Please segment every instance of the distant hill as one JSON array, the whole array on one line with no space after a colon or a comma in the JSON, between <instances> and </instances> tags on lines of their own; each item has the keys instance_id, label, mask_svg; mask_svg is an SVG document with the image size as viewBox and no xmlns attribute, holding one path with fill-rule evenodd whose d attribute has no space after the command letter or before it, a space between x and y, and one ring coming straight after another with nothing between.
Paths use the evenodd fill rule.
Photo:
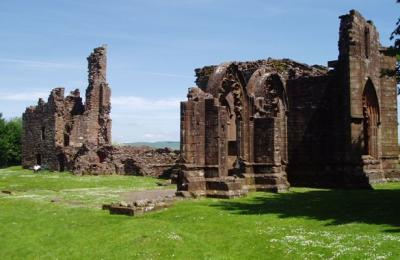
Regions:
<instances>
[{"instance_id":1,"label":"distant hill","mask_svg":"<svg viewBox=\"0 0 400 260\"><path fill-rule=\"evenodd\" d=\"M180 142L176 141L162 141L158 142L141 142L125 143L122 145L139 146L147 146L155 148L163 148L167 147L175 150L179 150L180 148Z\"/></svg>"}]
</instances>

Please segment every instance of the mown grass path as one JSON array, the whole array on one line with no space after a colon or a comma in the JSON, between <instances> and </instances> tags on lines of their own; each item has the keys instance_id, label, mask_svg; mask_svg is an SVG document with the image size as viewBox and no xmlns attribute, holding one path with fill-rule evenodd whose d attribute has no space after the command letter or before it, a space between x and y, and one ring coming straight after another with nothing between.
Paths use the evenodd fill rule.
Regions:
<instances>
[{"instance_id":1,"label":"mown grass path","mask_svg":"<svg viewBox=\"0 0 400 260\"><path fill-rule=\"evenodd\" d=\"M29 177L32 173L16 168L0 169L0 189L10 189L14 195L0 194L0 259L169 259L173 258L182 259L400 259L400 183L378 184L373 191L359 190L337 190L292 188L290 192L279 194L252 192L248 197L234 200L201 199L176 202L172 208L138 217L115 216L99 209L98 205L104 200L113 200L118 191L156 188L158 180L149 178L116 176L106 177L78 177L67 174L45 173ZM50 202L53 197L60 198L55 202Z\"/></svg>"}]
</instances>

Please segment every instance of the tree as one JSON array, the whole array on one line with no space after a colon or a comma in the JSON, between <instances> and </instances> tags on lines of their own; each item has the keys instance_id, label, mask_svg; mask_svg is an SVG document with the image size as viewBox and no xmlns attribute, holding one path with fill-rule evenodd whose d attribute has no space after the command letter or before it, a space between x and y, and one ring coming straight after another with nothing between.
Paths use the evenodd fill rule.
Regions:
<instances>
[{"instance_id":1,"label":"tree","mask_svg":"<svg viewBox=\"0 0 400 260\"><path fill-rule=\"evenodd\" d=\"M394 55L396 55L398 63L397 64L395 73L397 80L397 81L400 85L400 18L398 18L395 29L392 33L390 39L390 40L394 40L394 44L393 45L390 49L390 52ZM400 0L396 0L397 3L400 3Z\"/></svg>"},{"instance_id":2,"label":"tree","mask_svg":"<svg viewBox=\"0 0 400 260\"><path fill-rule=\"evenodd\" d=\"M22 122L21 118L17 118L9 120L5 120L0 112L0 167L8 166L13 165L17 165L21 163L21 148L22 126Z\"/></svg>"}]
</instances>

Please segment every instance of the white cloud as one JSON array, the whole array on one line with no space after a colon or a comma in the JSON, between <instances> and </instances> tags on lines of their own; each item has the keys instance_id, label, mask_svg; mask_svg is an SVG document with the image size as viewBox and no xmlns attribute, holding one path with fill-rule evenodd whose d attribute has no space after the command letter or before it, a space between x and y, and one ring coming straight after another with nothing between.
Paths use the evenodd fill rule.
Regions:
<instances>
[{"instance_id":1,"label":"white cloud","mask_svg":"<svg viewBox=\"0 0 400 260\"><path fill-rule=\"evenodd\" d=\"M136 96L114 96L112 99L112 112L111 116L113 121L112 131L114 140L118 142L153 141L162 141L179 140L180 116L180 102L183 98L148 98ZM39 97L47 99L49 92L43 92L39 91L14 92L8 93L4 91L0 92L0 111L9 117L20 116L20 114L16 114L12 111L23 111L27 105L35 105Z\"/></svg>"},{"instance_id":2,"label":"white cloud","mask_svg":"<svg viewBox=\"0 0 400 260\"><path fill-rule=\"evenodd\" d=\"M133 112L138 111L158 111L175 110L179 109L181 100L180 98L159 98L153 99L136 96L116 96L111 98L111 102L113 109L120 110L128 110ZM0 93L0 100L15 101L35 101L39 98L47 99L50 92L45 92L38 91L34 92L2 93ZM132 113L129 114L132 115Z\"/></svg>"},{"instance_id":3,"label":"white cloud","mask_svg":"<svg viewBox=\"0 0 400 260\"><path fill-rule=\"evenodd\" d=\"M31 93L25 92L23 93L0 93L0 100L13 101L35 101L39 99L37 98L44 98L48 96L50 94L47 92L35 92Z\"/></svg>"},{"instance_id":4,"label":"white cloud","mask_svg":"<svg viewBox=\"0 0 400 260\"><path fill-rule=\"evenodd\" d=\"M179 140L180 112L180 102L182 98L173 97L171 98L150 98L135 96L113 96L111 102L112 106L113 132L114 141L121 142L150 141L151 142L158 141Z\"/></svg>"},{"instance_id":5,"label":"white cloud","mask_svg":"<svg viewBox=\"0 0 400 260\"><path fill-rule=\"evenodd\" d=\"M139 111L154 111L161 110L159 111L172 110L179 110L181 98L165 98L151 99L142 97L134 96L117 96L111 98L111 103L114 109L122 109L126 110L127 109L132 110L132 112Z\"/></svg>"},{"instance_id":6,"label":"white cloud","mask_svg":"<svg viewBox=\"0 0 400 260\"><path fill-rule=\"evenodd\" d=\"M188 78L192 79L195 77L193 76L184 75L180 74L168 73L153 71L134 70L133 70L132 72L143 74L147 74L148 75L164 77L173 78Z\"/></svg>"},{"instance_id":7,"label":"white cloud","mask_svg":"<svg viewBox=\"0 0 400 260\"><path fill-rule=\"evenodd\" d=\"M59 63L44 61L27 60L23 59L10 59L0 58L0 63L5 63L12 64L25 67L25 68L38 69L80 69L78 70L84 69L83 67L77 64L61 63Z\"/></svg>"}]
</instances>

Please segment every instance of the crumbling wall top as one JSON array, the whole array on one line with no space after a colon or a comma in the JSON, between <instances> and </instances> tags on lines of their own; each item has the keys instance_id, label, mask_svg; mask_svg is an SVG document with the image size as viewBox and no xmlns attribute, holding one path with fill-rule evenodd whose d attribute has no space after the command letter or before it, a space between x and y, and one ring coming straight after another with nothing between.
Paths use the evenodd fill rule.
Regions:
<instances>
[{"instance_id":1,"label":"crumbling wall top","mask_svg":"<svg viewBox=\"0 0 400 260\"><path fill-rule=\"evenodd\" d=\"M253 74L258 70L262 68L266 73L279 74L284 79L292 79L302 77L310 77L325 76L329 71L327 67L320 65L309 65L289 59L277 59L267 58L269 59L244 62L232 62L224 63L218 66L214 65L196 69L195 71L197 79L196 78L196 83L199 88L207 92L207 88L209 89L210 80L211 78L215 81L216 74L220 74L222 69L231 65L235 66L245 81L248 82ZM219 75L219 77L224 77L224 75Z\"/></svg>"},{"instance_id":2,"label":"crumbling wall top","mask_svg":"<svg viewBox=\"0 0 400 260\"><path fill-rule=\"evenodd\" d=\"M107 54L107 47L108 46L104 45L103 46L95 48L88 58L87 57L88 63L88 68L89 76L88 78L89 82L89 86L98 84L102 83L106 83L106 76Z\"/></svg>"}]
</instances>

